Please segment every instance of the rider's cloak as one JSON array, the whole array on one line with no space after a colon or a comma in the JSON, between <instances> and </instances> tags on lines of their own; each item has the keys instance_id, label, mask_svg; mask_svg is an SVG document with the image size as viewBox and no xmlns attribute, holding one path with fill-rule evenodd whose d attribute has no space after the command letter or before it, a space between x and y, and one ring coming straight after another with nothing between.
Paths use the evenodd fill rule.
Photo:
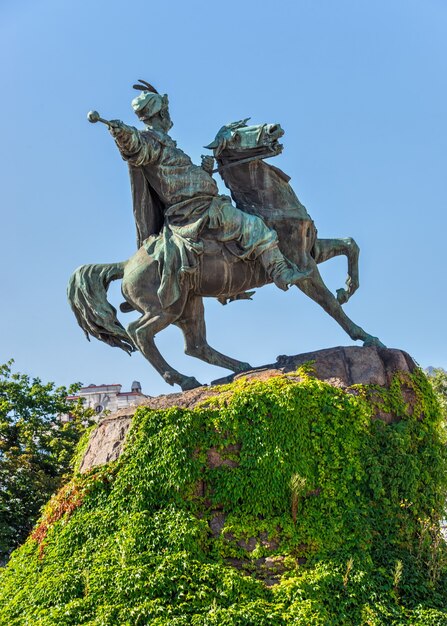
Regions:
<instances>
[{"instance_id":1,"label":"rider's cloak","mask_svg":"<svg viewBox=\"0 0 447 626\"><path fill-rule=\"evenodd\" d=\"M141 167L133 165L129 162L129 170L133 208L137 237L137 249L139 249L147 238L152 235L157 235L162 231L164 220L164 214L167 208L149 183Z\"/></svg>"}]
</instances>

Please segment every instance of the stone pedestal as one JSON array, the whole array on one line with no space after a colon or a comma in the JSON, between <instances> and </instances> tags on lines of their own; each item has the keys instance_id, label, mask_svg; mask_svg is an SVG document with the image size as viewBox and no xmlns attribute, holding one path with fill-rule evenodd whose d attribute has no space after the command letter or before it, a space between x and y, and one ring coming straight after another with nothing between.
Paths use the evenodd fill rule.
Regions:
<instances>
[{"instance_id":1,"label":"stone pedestal","mask_svg":"<svg viewBox=\"0 0 447 626\"><path fill-rule=\"evenodd\" d=\"M313 365L315 377L337 387L346 388L356 384L388 386L396 372L413 372L416 366L409 353L396 349L351 346L349 347L336 347L292 356L280 355L276 362L239 374L234 374L214 381L211 386L204 386L190 391L157 396L143 401L140 406L156 409L163 409L177 406L187 408L192 408L209 397L220 394L220 386L242 378L265 380L271 377L296 371L298 367L308 363ZM120 456L132 419L137 407L128 407L103 419L93 433L90 442L80 466L80 471L85 472L92 468L115 460ZM393 418L381 412L378 417L387 421Z\"/></svg>"}]
</instances>

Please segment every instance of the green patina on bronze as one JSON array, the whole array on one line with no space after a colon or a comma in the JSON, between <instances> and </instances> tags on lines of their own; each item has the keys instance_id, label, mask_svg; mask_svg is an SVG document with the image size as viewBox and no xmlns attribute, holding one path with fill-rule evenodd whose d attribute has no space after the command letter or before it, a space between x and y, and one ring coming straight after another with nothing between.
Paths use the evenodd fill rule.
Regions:
<instances>
[{"instance_id":1,"label":"green patina on bronze","mask_svg":"<svg viewBox=\"0 0 447 626\"><path fill-rule=\"evenodd\" d=\"M273 282L284 291L293 284L319 304L337 321L352 339L364 341L364 345L382 345L380 341L366 332L346 316L341 307L358 288L358 247L353 239L319 239L312 220L289 184L290 178L278 168L266 163L264 159L280 154L283 148L279 141L284 133L279 124L247 125L247 119L225 125L207 147L215 156L203 157L202 166L196 166L167 133L172 128L167 95L160 95L146 81L134 86L142 92L131 104L146 129L141 130L117 120L104 120L94 110L87 115L91 122L101 122L107 125L123 158L129 165L138 252L124 263L82 266L69 278L68 297L77 319L85 333L128 352L139 350L169 384L178 384L185 390L200 385L196 379L179 373L166 362L155 346L154 335L171 324L176 324L184 333L186 353L218 366L238 372L247 369L249 365L221 354L207 344L202 297L214 297L224 304L230 301L251 297L253 288ZM336 297L327 289L317 269L317 264L339 255L346 255L348 262L348 276L345 288L338 289ZM124 329L116 315L116 310L107 300L107 290L111 281L123 278L122 291L126 300L121 310L138 310L142 317ZM217 169L231 193L231 197L220 194L212 176L215 159Z\"/></svg>"}]
</instances>

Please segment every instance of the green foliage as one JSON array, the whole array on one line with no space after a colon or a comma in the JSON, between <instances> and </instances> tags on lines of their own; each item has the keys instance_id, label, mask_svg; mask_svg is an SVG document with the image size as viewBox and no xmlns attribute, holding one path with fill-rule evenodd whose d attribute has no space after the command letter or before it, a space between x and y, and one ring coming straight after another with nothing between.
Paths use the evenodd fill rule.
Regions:
<instances>
[{"instance_id":1,"label":"green foliage","mask_svg":"<svg viewBox=\"0 0 447 626\"><path fill-rule=\"evenodd\" d=\"M71 460L80 437L84 431L92 413L81 405L67 402L67 395L74 392L80 386L73 386L68 390L64 387L55 388L54 382L45 384L38 378L32 379L26 375L12 372L12 361L0 366L0 563L11 550L24 541L36 521L41 507L60 486L63 479L71 467ZM71 421L63 423L56 416L70 412L72 416Z\"/></svg>"},{"instance_id":2,"label":"green foliage","mask_svg":"<svg viewBox=\"0 0 447 626\"><path fill-rule=\"evenodd\" d=\"M49 504L29 540L11 556L0 585L0 625L88 626L240 626L281 626L287 624L337 626L408 624L426 626L447 624L447 571L445 545L440 537L438 522L443 512L447 481L447 458L441 414L428 381L419 371L410 377L396 377L389 390L359 387L343 391L313 378L308 371L300 371L301 383L283 375L264 382L240 380L193 410L174 408L162 412L139 408L123 454L115 463L75 477ZM210 529L221 511L226 511L221 534L214 537ZM373 418L379 409L396 420L388 424Z\"/></svg>"},{"instance_id":3,"label":"green foliage","mask_svg":"<svg viewBox=\"0 0 447 626\"><path fill-rule=\"evenodd\" d=\"M444 418L447 422L447 373L444 369L440 368L434 368L431 372L428 378L434 390L438 400L439 404L444 415Z\"/></svg>"}]
</instances>

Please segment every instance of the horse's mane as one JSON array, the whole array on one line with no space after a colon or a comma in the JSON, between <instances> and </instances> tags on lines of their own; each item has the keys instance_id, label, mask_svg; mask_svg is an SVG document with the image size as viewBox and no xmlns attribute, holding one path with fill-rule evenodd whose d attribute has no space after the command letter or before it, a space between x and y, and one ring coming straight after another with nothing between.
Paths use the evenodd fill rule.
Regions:
<instances>
[{"instance_id":1,"label":"horse's mane","mask_svg":"<svg viewBox=\"0 0 447 626\"><path fill-rule=\"evenodd\" d=\"M282 214L289 219L311 219L306 210L299 200L289 183L290 178L283 170L260 159L256 159L239 165L235 164L235 151L224 150L217 159L218 170L234 201L239 209L256 214L266 219L273 209L278 216ZM230 163L232 167L224 167Z\"/></svg>"}]
</instances>

